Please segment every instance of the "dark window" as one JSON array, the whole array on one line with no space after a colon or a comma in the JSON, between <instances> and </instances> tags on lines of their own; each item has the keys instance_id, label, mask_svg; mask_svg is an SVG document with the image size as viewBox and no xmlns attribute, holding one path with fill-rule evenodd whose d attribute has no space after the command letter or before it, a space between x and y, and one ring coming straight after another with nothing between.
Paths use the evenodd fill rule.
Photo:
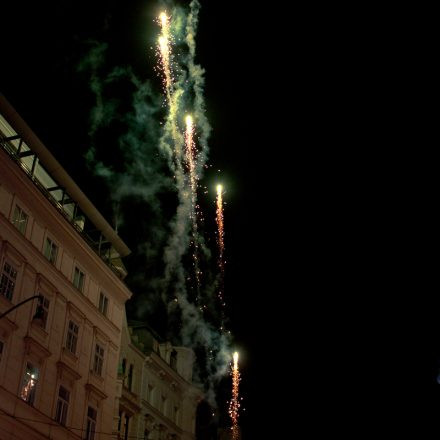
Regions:
<instances>
[{"instance_id":1,"label":"dark window","mask_svg":"<svg viewBox=\"0 0 440 440\"><path fill-rule=\"evenodd\" d=\"M78 338L79 326L75 323L73 321L69 321L69 325L67 334L66 343L66 347L71 353L75 354L76 352Z\"/></svg>"},{"instance_id":2,"label":"dark window","mask_svg":"<svg viewBox=\"0 0 440 440\"><path fill-rule=\"evenodd\" d=\"M108 303L108 299L101 291L100 295L99 304L99 311L105 316L107 316Z\"/></svg>"},{"instance_id":3,"label":"dark window","mask_svg":"<svg viewBox=\"0 0 440 440\"><path fill-rule=\"evenodd\" d=\"M84 282L85 276L83 272L77 267L75 267L74 275L73 284L76 288L82 292L83 292L84 286Z\"/></svg>"},{"instance_id":4,"label":"dark window","mask_svg":"<svg viewBox=\"0 0 440 440\"><path fill-rule=\"evenodd\" d=\"M16 204L13 216L12 222L16 227L22 234L25 234L28 219L28 215L17 205Z\"/></svg>"},{"instance_id":5,"label":"dark window","mask_svg":"<svg viewBox=\"0 0 440 440\"><path fill-rule=\"evenodd\" d=\"M133 364L130 364L128 376L128 388L131 392L132 391L133 377L133 371L134 367Z\"/></svg>"},{"instance_id":6,"label":"dark window","mask_svg":"<svg viewBox=\"0 0 440 440\"><path fill-rule=\"evenodd\" d=\"M40 320L42 328L46 328L47 321L50 303L50 302L45 296L40 293L40 297L38 299L36 314L34 318L38 318Z\"/></svg>"},{"instance_id":7,"label":"dark window","mask_svg":"<svg viewBox=\"0 0 440 440\"><path fill-rule=\"evenodd\" d=\"M58 250L58 246L49 238L46 238L44 253L45 257L53 264L55 264Z\"/></svg>"},{"instance_id":8,"label":"dark window","mask_svg":"<svg viewBox=\"0 0 440 440\"><path fill-rule=\"evenodd\" d=\"M9 300L12 300L13 293L15 286L17 274L17 270L12 265L6 262L4 264L0 282L0 294L4 296Z\"/></svg>"},{"instance_id":9,"label":"dark window","mask_svg":"<svg viewBox=\"0 0 440 440\"><path fill-rule=\"evenodd\" d=\"M93 372L98 375L100 376L102 375L102 371L104 358L104 349L101 345L97 343L95 346L95 353L93 367Z\"/></svg>"},{"instance_id":10,"label":"dark window","mask_svg":"<svg viewBox=\"0 0 440 440\"><path fill-rule=\"evenodd\" d=\"M64 426L66 425L66 422L69 404L70 397L70 393L67 389L62 386L59 387L59 392L56 410L56 414L55 418L57 422Z\"/></svg>"},{"instance_id":11,"label":"dark window","mask_svg":"<svg viewBox=\"0 0 440 440\"><path fill-rule=\"evenodd\" d=\"M177 351L173 349L171 352L170 359L170 365L175 371L177 368Z\"/></svg>"},{"instance_id":12,"label":"dark window","mask_svg":"<svg viewBox=\"0 0 440 440\"><path fill-rule=\"evenodd\" d=\"M89 406L88 408L87 417L86 435L85 440L94 440L95 438L96 425L97 415L97 411L93 408Z\"/></svg>"}]
</instances>

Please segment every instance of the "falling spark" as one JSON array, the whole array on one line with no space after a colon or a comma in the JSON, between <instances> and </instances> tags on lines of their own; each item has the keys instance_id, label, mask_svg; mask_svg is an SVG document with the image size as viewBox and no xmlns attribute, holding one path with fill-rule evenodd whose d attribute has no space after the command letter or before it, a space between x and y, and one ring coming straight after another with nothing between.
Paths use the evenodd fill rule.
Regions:
<instances>
[{"instance_id":1,"label":"falling spark","mask_svg":"<svg viewBox=\"0 0 440 440\"><path fill-rule=\"evenodd\" d=\"M190 217L192 221L193 231L193 240L194 246L193 257L196 281L198 291L201 284L200 279L200 273L198 251L197 222L197 184L196 161L197 161L196 154L196 150L194 140L194 125L192 115L187 115L185 120L186 124L185 136L186 156L186 162L188 170L189 180L191 191L191 206Z\"/></svg>"},{"instance_id":2,"label":"falling spark","mask_svg":"<svg viewBox=\"0 0 440 440\"><path fill-rule=\"evenodd\" d=\"M162 30L161 34L158 39L159 52L161 61L161 71L163 72L164 80L164 87L168 102L171 103L172 85L173 84L171 66L171 48L170 25L169 18L166 13L167 12L162 12L159 17L159 22Z\"/></svg>"},{"instance_id":3,"label":"falling spark","mask_svg":"<svg viewBox=\"0 0 440 440\"><path fill-rule=\"evenodd\" d=\"M232 423L231 430L232 434L231 439L234 440L238 440L239 436L238 421L240 404L239 399L239 391L240 373L238 367L238 352L233 353L232 379L232 396L231 400L229 404L229 413Z\"/></svg>"}]
</instances>

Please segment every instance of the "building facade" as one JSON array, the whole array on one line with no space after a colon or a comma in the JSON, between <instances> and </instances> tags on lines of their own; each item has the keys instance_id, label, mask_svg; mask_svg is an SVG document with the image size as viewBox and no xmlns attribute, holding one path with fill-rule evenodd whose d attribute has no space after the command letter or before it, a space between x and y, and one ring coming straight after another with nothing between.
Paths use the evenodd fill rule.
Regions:
<instances>
[{"instance_id":1,"label":"building facade","mask_svg":"<svg viewBox=\"0 0 440 440\"><path fill-rule=\"evenodd\" d=\"M9 440L75 439L100 440L115 438L116 419L114 407L117 396L118 365L126 302L132 294L123 282L126 272L121 259L130 252L128 248L51 154L4 98L0 94L0 315L5 315L0 318L0 439Z\"/></svg>"},{"instance_id":2,"label":"building facade","mask_svg":"<svg viewBox=\"0 0 440 440\"><path fill-rule=\"evenodd\" d=\"M174 347L168 342L162 341L147 324L139 322L130 322L130 326L125 323L122 335L118 381L119 381L117 402L115 406L118 422L117 432L121 440L137 439L146 440L195 440L195 420L197 406L204 395L201 390L192 384L192 374L194 358L193 350L183 347Z\"/></svg>"}]
</instances>

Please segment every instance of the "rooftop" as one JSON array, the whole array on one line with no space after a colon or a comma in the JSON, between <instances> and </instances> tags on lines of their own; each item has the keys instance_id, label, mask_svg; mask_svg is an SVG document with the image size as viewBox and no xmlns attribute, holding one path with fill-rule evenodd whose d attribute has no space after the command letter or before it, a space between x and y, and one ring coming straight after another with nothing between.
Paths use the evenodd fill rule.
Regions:
<instances>
[{"instance_id":1,"label":"rooftop","mask_svg":"<svg viewBox=\"0 0 440 440\"><path fill-rule=\"evenodd\" d=\"M131 251L73 180L35 134L18 114L4 96L0 93L0 148L7 153L10 157L26 174L43 194L71 225L76 231L113 271L121 279L125 278L127 272L122 262L121 258L129 255Z\"/></svg>"}]
</instances>

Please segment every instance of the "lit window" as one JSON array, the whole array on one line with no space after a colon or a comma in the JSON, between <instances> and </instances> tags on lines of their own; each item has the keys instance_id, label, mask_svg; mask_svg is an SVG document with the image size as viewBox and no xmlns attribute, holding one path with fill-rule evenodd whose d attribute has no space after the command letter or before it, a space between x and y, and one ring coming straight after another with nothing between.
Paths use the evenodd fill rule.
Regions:
<instances>
[{"instance_id":1,"label":"lit window","mask_svg":"<svg viewBox=\"0 0 440 440\"><path fill-rule=\"evenodd\" d=\"M88 409L87 416L87 420L86 435L85 440L94 440L95 438L96 423L97 417L97 411L93 408L89 406Z\"/></svg>"},{"instance_id":2,"label":"lit window","mask_svg":"<svg viewBox=\"0 0 440 440\"><path fill-rule=\"evenodd\" d=\"M28 219L28 215L17 205L15 205L15 210L14 210L12 222L16 227L22 234L25 234Z\"/></svg>"},{"instance_id":3,"label":"lit window","mask_svg":"<svg viewBox=\"0 0 440 440\"><path fill-rule=\"evenodd\" d=\"M79 290L82 292L83 292L84 284L84 280L85 276L83 272L77 267L75 267L74 277L73 281L73 285Z\"/></svg>"},{"instance_id":4,"label":"lit window","mask_svg":"<svg viewBox=\"0 0 440 440\"><path fill-rule=\"evenodd\" d=\"M45 246L44 251L44 255L51 263L55 265L57 256L58 248L58 247L50 238L46 238Z\"/></svg>"},{"instance_id":5,"label":"lit window","mask_svg":"<svg viewBox=\"0 0 440 440\"><path fill-rule=\"evenodd\" d=\"M32 405L33 405L35 398L35 393L38 380L39 376L39 369L30 363L28 361L26 364L26 369L21 389L20 396L23 400Z\"/></svg>"},{"instance_id":6,"label":"lit window","mask_svg":"<svg viewBox=\"0 0 440 440\"><path fill-rule=\"evenodd\" d=\"M66 422L69 404L70 397L70 393L67 389L60 385L59 390L58 399L57 403L55 419L57 422L64 426L66 425Z\"/></svg>"},{"instance_id":7,"label":"lit window","mask_svg":"<svg viewBox=\"0 0 440 440\"><path fill-rule=\"evenodd\" d=\"M72 321L69 321L69 325L67 334L66 343L66 347L71 353L75 354L76 352L78 337L79 326Z\"/></svg>"},{"instance_id":8,"label":"lit window","mask_svg":"<svg viewBox=\"0 0 440 440\"><path fill-rule=\"evenodd\" d=\"M97 343L95 346L95 353L93 367L93 372L98 375L101 376L102 374L102 370L104 358L104 349L101 345Z\"/></svg>"},{"instance_id":9,"label":"lit window","mask_svg":"<svg viewBox=\"0 0 440 440\"><path fill-rule=\"evenodd\" d=\"M41 320L41 326L46 329L46 326L50 302L44 295L40 294L40 296L38 299L38 303L35 317L34 318Z\"/></svg>"},{"instance_id":10,"label":"lit window","mask_svg":"<svg viewBox=\"0 0 440 440\"><path fill-rule=\"evenodd\" d=\"M17 273L17 269L16 269L9 263L5 262L4 264L0 282L0 294L4 296L9 300L12 300L12 297L15 285Z\"/></svg>"},{"instance_id":11,"label":"lit window","mask_svg":"<svg viewBox=\"0 0 440 440\"><path fill-rule=\"evenodd\" d=\"M100 295L99 304L99 311L105 316L107 316L108 303L108 299L101 291Z\"/></svg>"}]
</instances>

